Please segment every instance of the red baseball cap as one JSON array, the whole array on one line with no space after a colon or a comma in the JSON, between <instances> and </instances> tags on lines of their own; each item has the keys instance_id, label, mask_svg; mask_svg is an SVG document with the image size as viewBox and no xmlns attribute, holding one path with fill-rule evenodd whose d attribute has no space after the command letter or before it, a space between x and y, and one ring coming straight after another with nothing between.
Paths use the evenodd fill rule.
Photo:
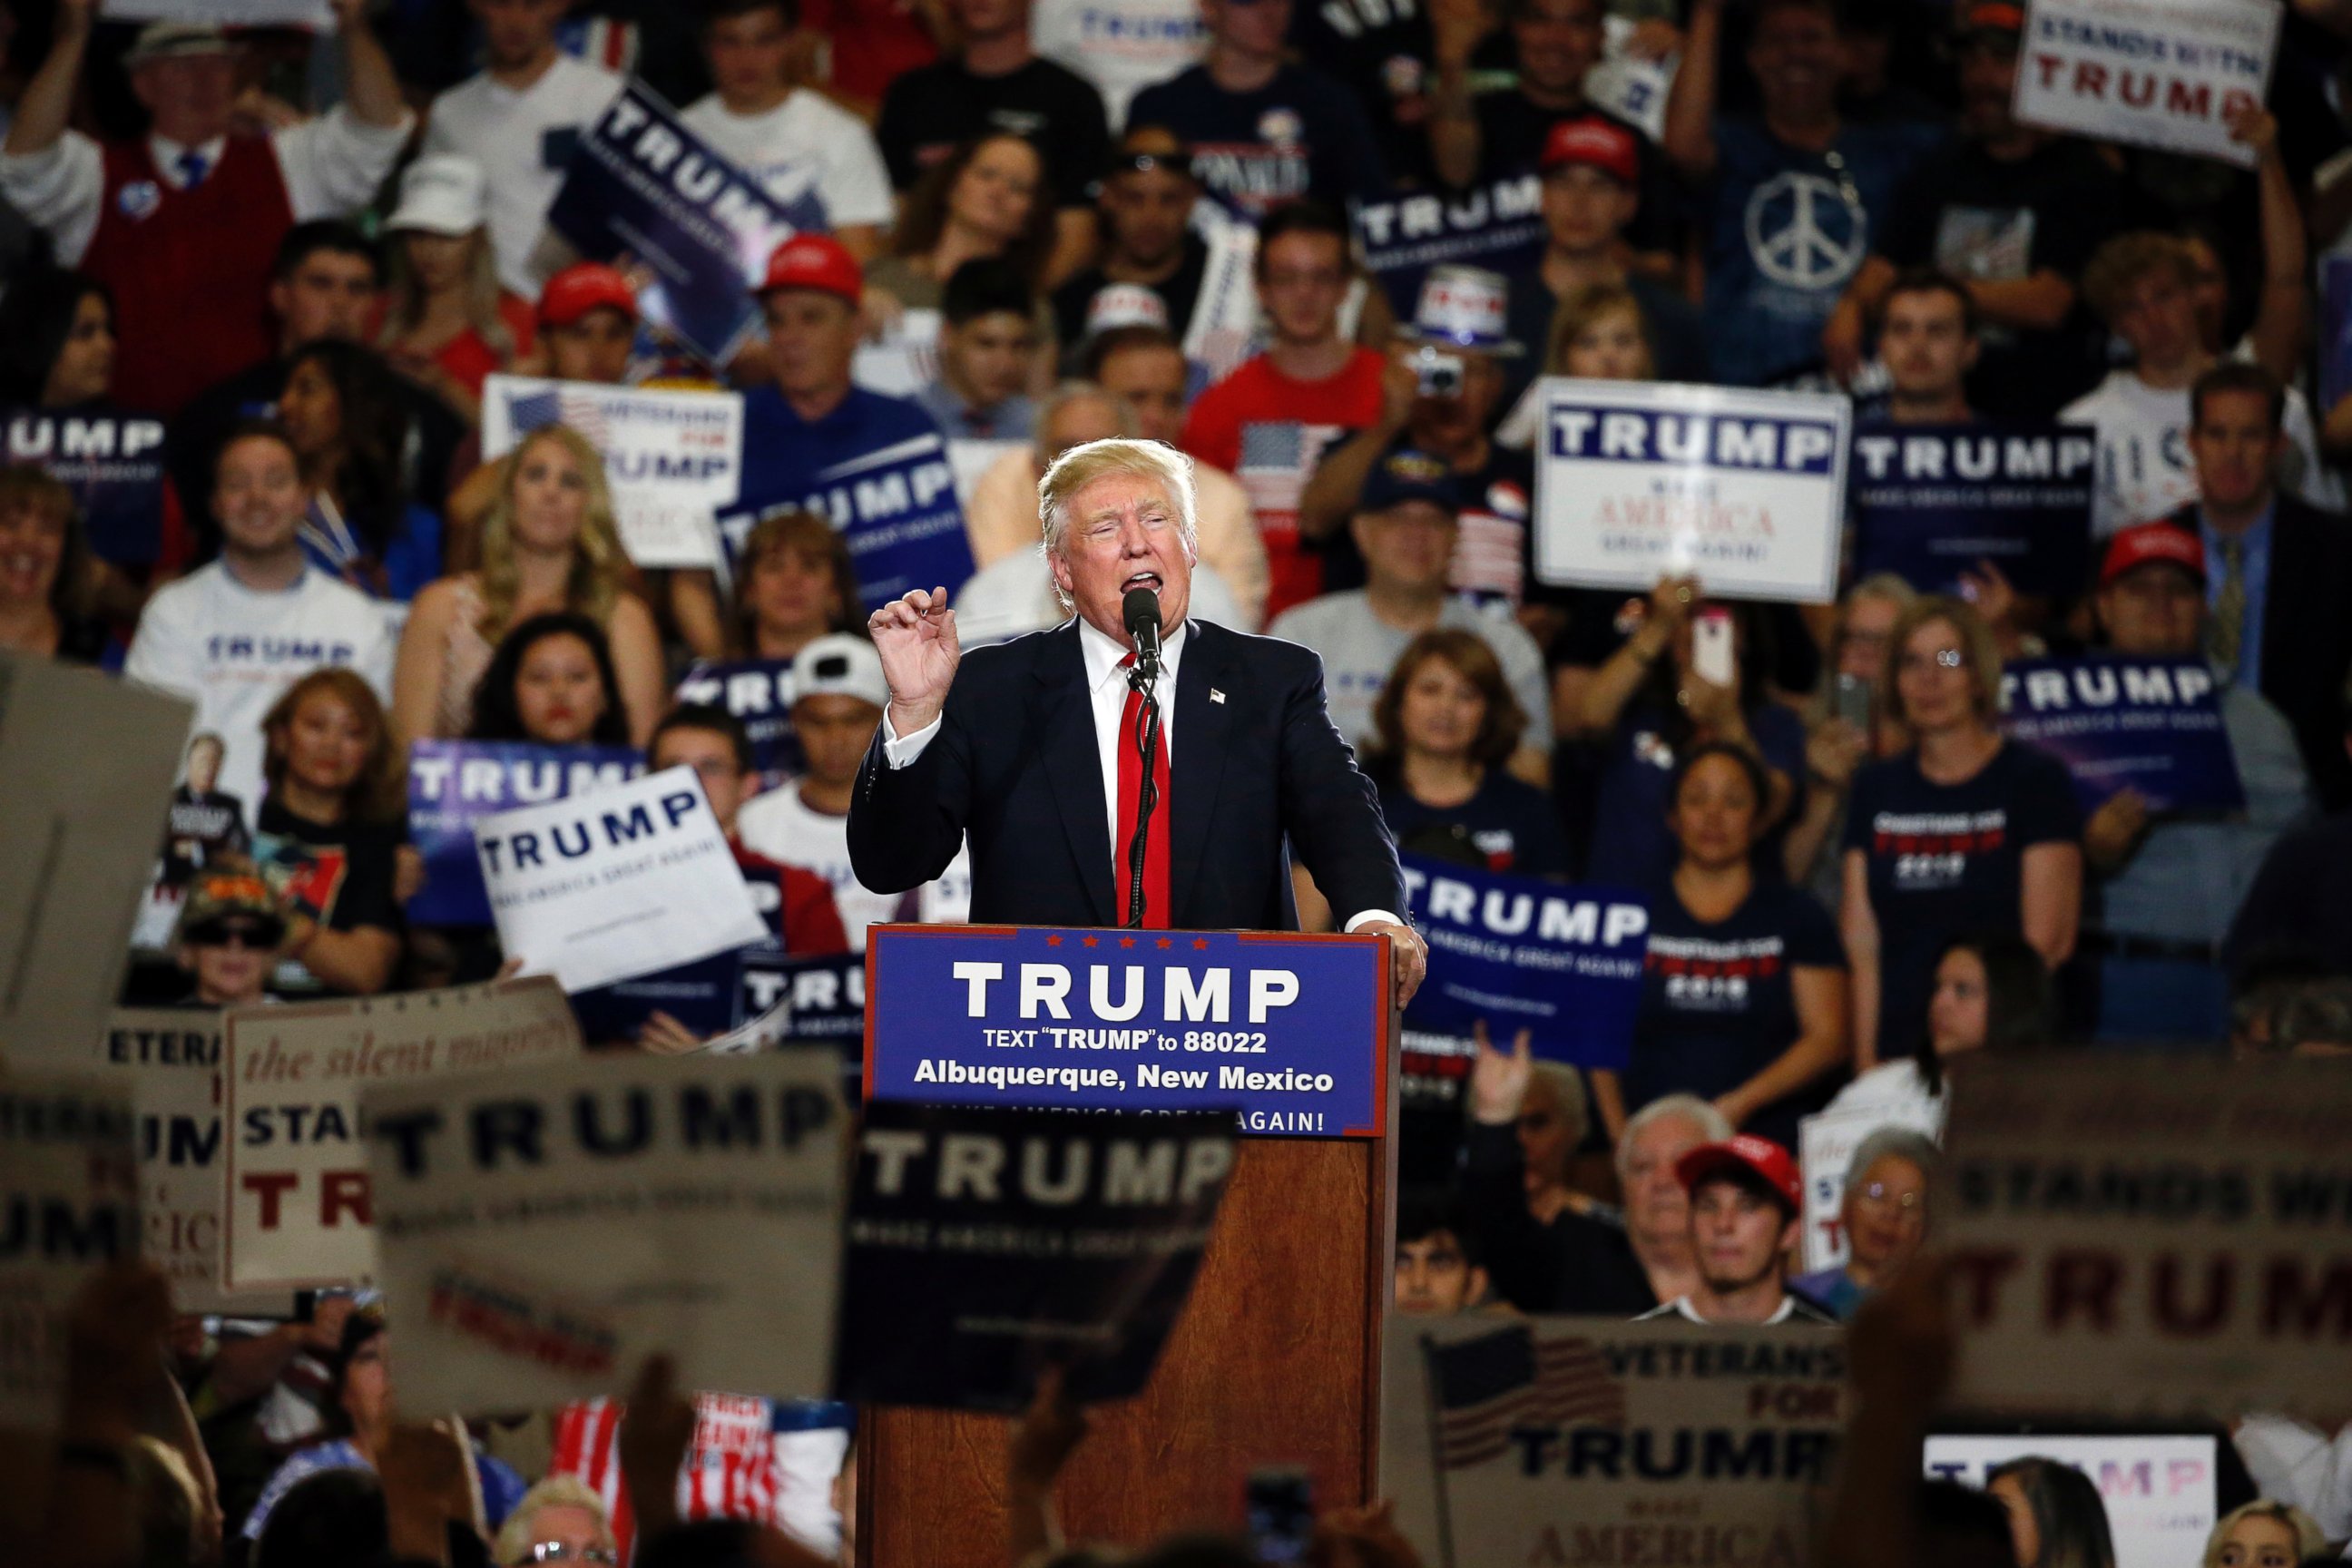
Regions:
<instances>
[{"instance_id":1,"label":"red baseball cap","mask_svg":"<svg viewBox=\"0 0 2352 1568\"><path fill-rule=\"evenodd\" d=\"M594 308L614 308L634 321L640 314L635 292L623 272L606 264L585 261L565 268L551 278L542 289L539 306L540 321L548 326L568 326Z\"/></svg>"},{"instance_id":2,"label":"red baseball cap","mask_svg":"<svg viewBox=\"0 0 2352 1568\"><path fill-rule=\"evenodd\" d=\"M1675 1174L1686 1191L1692 1191L1711 1173L1726 1170L1738 1170L1760 1179L1779 1195L1791 1215L1801 1213L1801 1184L1796 1163L1785 1147L1770 1140L1744 1132L1720 1142L1703 1145L1685 1153L1676 1164Z\"/></svg>"},{"instance_id":3,"label":"red baseball cap","mask_svg":"<svg viewBox=\"0 0 2352 1568\"><path fill-rule=\"evenodd\" d=\"M2000 32L2014 35L2021 34L2024 21L2023 7L2012 0L1973 0L1956 8L1955 33L1963 37L1982 31Z\"/></svg>"},{"instance_id":4,"label":"red baseball cap","mask_svg":"<svg viewBox=\"0 0 2352 1568\"><path fill-rule=\"evenodd\" d=\"M2098 586L2105 589L2131 570L2150 563L2168 563L2189 572L2201 584L2209 580L2201 538L2186 529L2165 521L2151 521L2121 530L2110 542L2098 574Z\"/></svg>"},{"instance_id":5,"label":"red baseball cap","mask_svg":"<svg viewBox=\"0 0 2352 1568\"><path fill-rule=\"evenodd\" d=\"M1539 171L1546 174L1561 166L1581 165L1598 168L1629 187L1638 183L1638 146L1632 132L1595 115L1558 121L1551 129L1539 159Z\"/></svg>"},{"instance_id":6,"label":"red baseball cap","mask_svg":"<svg viewBox=\"0 0 2352 1568\"><path fill-rule=\"evenodd\" d=\"M782 245L770 256L763 279L754 292L761 295L782 289L805 289L834 294L856 307L862 300L862 272L858 263L840 242L829 235L811 233L797 235Z\"/></svg>"}]
</instances>

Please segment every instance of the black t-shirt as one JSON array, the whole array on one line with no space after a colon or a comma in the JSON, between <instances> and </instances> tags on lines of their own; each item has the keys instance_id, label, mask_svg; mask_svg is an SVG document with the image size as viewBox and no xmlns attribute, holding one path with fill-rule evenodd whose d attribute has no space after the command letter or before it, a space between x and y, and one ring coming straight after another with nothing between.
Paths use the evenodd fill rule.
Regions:
<instances>
[{"instance_id":1,"label":"black t-shirt","mask_svg":"<svg viewBox=\"0 0 2352 1568\"><path fill-rule=\"evenodd\" d=\"M1087 80L1053 61L1034 58L1013 71L995 78L974 75L958 60L943 59L900 76L892 82L880 107L875 135L895 188L904 192L966 140L992 132L1011 132L1033 142L1044 161L1057 208L1087 205L1088 185L1102 174L1110 143L1101 96Z\"/></svg>"},{"instance_id":2,"label":"black t-shirt","mask_svg":"<svg viewBox=\"0 0 2352 1568\"><path fill-rule=\"evenodd\" d=\"M1622 1089L1628 1113L1672 1092L1688 1092L1711 1100L1742 1085L1782 1055L1801 1034L1791 980L1794 968L1845 968L1843 947L1830 915L1810 894L1785 884L1759 882L1748 899L1725 920L1710 924L1696 919L1669 885L1654 891L1642 1002ZM1759 1110L1742 1129L1795 1148L1798 1119L1819 1106L1819 1094L1801 1089Z\"/></svg>"},{"instance_id":3,"label":"black t-shirt","mask_svg":"<svg viewBox=\"0 0 2352 1568\"><path fill-rule=\"evenodd\" d=\"M1187 232L1182 242L1182 257L1177 270L1162 282L1142 285L1159 296L1168 310L1170 332L1181 342L1187 331L1203 279L1208 253L1206 243L1196 234ZM1074 353L1082 348L1086 341L1087 310L1097 294L1112 284L1098 267L1090 267L1074 275L1053 292L1052 302L1059 342Z\"/></svg>"},{"instance_id":4,"label":"black t-shirt","mask_svg":"<svg viewBox=\"0 0 2352 1568\"><path fill-rule=\"evenodd\" d=\"M1208 193L1237 216L1255 225L1276 206L1307 195L1342 208L1349 200L1384 201L1390 192L1372 127L1352 94L1330 78L1312 68L1285 64L1264 89L1234 93L1219 87L1199 65L1139 93L1131 102L1127 123L1131 127L1161 126L1192 148L1193 172Z\"/></svg>"},{"instance_id":5,"label":"black t-shirt","mask_svg":"<svg viewBox=\"0 0 2352 1568\"><path fill-rule=\"evenodd\" d=\"M1420 836L1449 833L1457 828L1487 870L1532 877L1566 877L1568 867L1565 843L1549 795L1500 770L1490 768L1474 796L1457 806L1432 807L1411 796L1389 769L1380 786L1382 809L1392 837L1408 851Z\"/></svg>"},{"instance_id":6,"label":"black t-shirt","mask_svg":"<svg viewBox=\"0 0 2352 1568\"><path fill-rule=\"evenodd\" d=\"M1882 1060L1912 1055L1922 1038L1937 953L1951 940L1993 931L2021 931L2022 852L2034 845L2080 842L2083 826L2071 779L2063 763L2033 746L2005 741L1989 763L1967 782L1953 785L1935 784L1919 770L1916 752L1866 765L1857 773L1852 787L1843 848L1865 855L1871 909L1878 927L1881 1000L1877 1041Z\"/></svg>"},{"instance_id":7,"label":"black t-shirt","mask_svg":"<svg viewBox=\"0 0 2352 1568\"><path fill-rule=\"evenodd\" d=\"M1426 7L1381 0L1321 0L1295 5L1289 40L1297 58L1313 62L1352 91L1377 135L1383 164L1399 177L1425 183L1430 173L1426 122L1435 75L1429 64L1435 53L1433 31Z\"/></svg>"},{"instance_id":8,"label":"black t-shirt","mask_svg":"<svg viewBox=\"0 0 2352 1568\"><path fill-rule=\"evenodd\" d=\"M2233 975L2251 963L2288 956L2315 963L2335 973L2352 973L2352 900L2344 894L2352 882L2352 815L2338 815L2284 836L2270 848L2231 926L2222 953Z\"/></svg>"},{"instance_id":9,"label":"black t-shirt","mask_svg":"<svg viewBox=\"0 0 2352 1568\"><path fill-rule=\"evenodd\" d=\"M299 817L274 800L265 799L260 808L253 854L265 868L282 868L293 878L292 888L301 907L327 929L346 931L371 927L396 931L403 927L403 916L394 892L397 851L406 834L400 823L352 823L322 825Z\"/></svg>"},{"instance_id":10,"label":"black t-shirt","mask_svg":"<svg viewBox=\"0 0 2352 1568\"><path fill-rule=\"evenodd\" d=\"M1879 249L1898 267L1935 265L1962 279L2015 279L2049 268L2077 283L2093 251L2128 222L2129 195L2122 182L2085 143L2060 137L2019 162L1995 161L1972 139L1955 142L1927 158L1906 181L1880 236ZM2054 331L2034 331L1988 323L1969 392L1974 405L2008 418L2046 418L2098 382L2105 337L2079 302L2069 320Z\"/></svg>"},{"instance_id":11,"label":"black t-shirt","mask_svg":"<svg viewBox=\"0 0 2352 1568\"><path fill-rule=\"evenodd\" d=\"M1543 108L1513 88L1479 94L1473 101L1480 131L1481 163L1476 178L1481 184L1536 171L1552 127L1562 121L1592 117L1616 125L1633 137L1638 154L1638 206L1624 236L1636 251L1678 251L1687 224L1685 198L1661 151L1639 127L1594 103L1567 110Z\"/></svg>"},{"instance_id":12,"label":"black t-shirt","mask_svg":"<svg viewBox=\"0 0 2352 1568\"><path fill-rule=\"evenodd\" d=\"M1658 1301L1621 1222L1564 1210L1549 1223L1538 1223L1528 1210L1524 1187L1524 1163L1515 1128L1472 1121L1465 1131L1465 1205L1476 1225L1481 1259L1496 1293L1525 1311L1627 1318L1652 1309Z\"/></svg>"}]
</instances>

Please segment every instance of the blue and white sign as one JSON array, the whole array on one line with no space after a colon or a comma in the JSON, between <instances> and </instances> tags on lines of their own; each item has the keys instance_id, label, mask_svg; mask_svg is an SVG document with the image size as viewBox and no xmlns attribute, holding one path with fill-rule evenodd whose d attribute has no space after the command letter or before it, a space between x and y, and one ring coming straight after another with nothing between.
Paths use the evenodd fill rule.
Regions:
<instances>
[{"instance_id":1,"label":"blue and white sign","mask_svg":"<svg viewBox=\"0 0 2352 1568\"><path fill-rule=\"evenodd\" d=\"M1537 1057L1618 1070L1626 1065L1642 986L1650 917L1645 902L1630 893L1491 873L1414 856L1402 857L1412 920L1430 947L1426 978L1404 1016L1409 1030L1463 1038L1482 1020L1498 1047L1526 1028Z\"/></svg>"},{"instance_id":2,"label":"blue and white sign","mask_svg":"<svg viewBox=\"0 0 2352 1568\"><path fill-rule=\"evenodd\" d=\"M803 756L791 721L791 659L754 659L736 661L697 661L676 687L675 701L721 707L743 724L752 744L753 766L761 791L773 788L803 771Z\"/></svg>"},{"instance_id":3,"label":"blue and white sign","mask_svg":"<svg viewBox=\"0 0 2352 1568\"><path fill-rule=\"evenodd\" d=\"M659 391L496 374L486 378L481 402L483 457L502 458L532 431L560 423L585 437L603 457L618 529L632 562L644 568L710 568L719 563L713 514L736 500L742 477L743 400L737 393Z\"/></svg>"},{"instance_id":4,"label":"blue and white sign","mask_svg":"<svg viewBox=\"0 0 2352 1568\"><path fill-rule=\"evenodd\" d=\"M1844 507L1850 405L1843 395L1675 384L1548 378L1538 384L1543 412L1537 479L1537 577L1546 584L1646 592L1665 576L1696 574L1710 596L1827 603L1834 597Z\"/></svg>"},{"instance_id":5,"label":"blue and white sign","mask_svg":"<svg viewBox=\"0 0 2352 1568\"><path fill-rule=\"evenodd\" d=\"M1423 279L1430 268L1442 264L1472 265L1508 274L1522 271L1540 257L1545 239L1538 175L1528 174L1494 181L1457 194L1416 193L1356 207L1355 224L1366 267L1378 278L1401 319L1412 319ZM1540 353L1542 345L1523 345L1531 353Z\"/></svg>"},{"instance_id":6,"label":"blue and white sign","mask_svg":"<svg viewBox=\"0 0 2352 1568\"><path fill-rule=\"evenodd\" d=\"M89 549L99 559L114 564L142 567L153 563L162 554L165 498L164 423L154 417L107 411L68 414L22 408L7 414L0 453L7 462L34 464L72 490Z\"/></svg>"},{"instance_id":7,"label":"blue and white sign","mask_svg":"<svg viewBox=\"0 0 2352 1568\"><path fill-rule=\"evenodd\" d=\"M1381 938L1257 933L882 925L868 929L867 1100L1036 1108L1236 1111L1244 1132L1312 1137L1379 1137L1386 1128L1389 1013L1386 952Z\"/></svg>"},{"instance_id":8,"label":"blue and white sign","mask_svg":"<svg viewBox=\"0 0 2352 1568\"><path fill-rule=\"evenodd\" d=\"M476 854L473 827L476 821L506 810L617 785L644 773L643 756L632 748L543 746L532 743L421 740L411 747L408 825L411 843L424 858L427 880L407 907L408 919L419 925L488 926L492 916Z\"/></svg>"},{"instance_id":9,"label":"blue and white sign","mask_svg":"<svg viewBox=\"0 0 2352 1568\"><path fill-rule=\"evenodd\" d=\"M740 169L697 135L654 90L635 78L580 138L547 223L588 258L610 262L625 255L653 274L638 293L646 320L665 328L714 367L730 363L758 326L758 307L751 293L773 249L798 231L825 227L823 206L812 197L789 206L777 203L758 179Z\"/></svg>"},{"instance_id":10,"label":"blue and white sign","mask_svg":"<svg viewBox=\"0 0 2352 1568\"><path fill-rule=\"evenodd\" d=\"M2052 752L2065 763L2086 812L2127 786L2138 791L2157 812L2242 810L2246 801L2221 714L2213 671L2201 658L2144 659L2098 655L2083 658L2018 661L2005 667L2001 685L2003 733Z\"/></svg>"},{"instance_id":11,"label":"blue and white sign","mask_svg":"<svg viewBox=\"0 0 2352 1568\"><path fill-rule=\"evenodd\" d=\"M1857 576L1890 571L1923 592L1951 592L1963 574L1979 572L1990 562L2021 593L2065 597L2082 591L2088 572L2090 517L2098 452L2095 429L2069 426L1874 426L1853 434L1852 469Z\"/></svg>"},{"instance_id":12,"label":"blue and white sign","mask_svg":"<svg viewBox=\"0 0 2352 1568\"><path fill-rule=\"evenodd\" d=\"M917 587L960 586L976 571L945 440L934 428L913 435L875 450L850 455L814 474L814 487L809 495L761 504L748 502L743 510L719 517L719 526L730 566L739 561L744 545L761 517L795 505L828 519L844 536L851 553L865 608L871 611Z\"/></svg>"}]
</instances>

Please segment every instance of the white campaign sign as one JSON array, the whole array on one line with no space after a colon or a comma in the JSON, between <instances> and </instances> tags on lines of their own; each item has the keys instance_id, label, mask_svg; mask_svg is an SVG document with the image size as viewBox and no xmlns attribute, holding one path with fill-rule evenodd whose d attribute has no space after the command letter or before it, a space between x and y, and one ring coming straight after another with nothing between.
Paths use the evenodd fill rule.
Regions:
<instances>
[{"instance_id":1,"label":"white campaign sign","mask_svg":"<svg viewBox=\"0 0 2352 1568\"><path fill-rule=\"evenodd\" d=\"M2116 1568L2200 1568L2210 1531L2218 1521L2217 1438L2208 1436L1930 1436L1925 1442L1926 1474L1982 1489L1993 1467L2030 1456L2053 1459L2084 1473L2099 1488L2115 1548Z\"/></svg>"},{"instance_id":2,"label":"white campaign sign","mask_svg":"<svg viewBox=\"0 0 2352 1568\"><path fill-rule=\"evenodd\" d=\"M1801 1119L1799 1128L1799 1152L1803 1196L1803 1268L1806 1273L1842 1265L1849 1255L1843 1225L1843 1187L1853 1157L1862 1142L1884 1126L1900 1126L1937 1138L1942 1131L1940 1103L1921 1100L1890 1106L1827 1110Z\"/></svg>"},{"instance_id":3,"label":"white campaign sign","mask_svg":"<svg viewBox=\"0 0 2352 1568\"><path fill-rule=\"evenodd\" d=\"M761 942L770 935L694 771L682 765L579 798L506 812L475 823L476 844L502 948L532 973L553 973L568 994L614 984Z\"/></svg>"},{"instance_id":4,"label":"white campaign sign","mask_svg":"<svg viewBox=\"0 0 2352 1568\"><path fill-rule=\"evenodd\" d=\"M1834 595L1843 511L1851 405L1842 395L1547 377L1539 384L1543 419L1538 436L1536 572L1543 583L1646 592L1667 575L1695 574L1711 596L1828 603Z\"/></svg>"},{"instance_id":5,"label":"white campaign sign","mask_svg":"<svg viewBox=\"0 0 2352 1568\"><path fill-rule=\"evenodd\" d=\"M562 991L545 977L431 992L234 1010L226 1018L225 1112L228 1129L223 1272L231 1289L318 1288L370 1282L376 1272L376 1248L360 1100L363 1086L424 1079L443 1090L450 1079L499 1068L548 1068L581 1054L579 1028Z\"/></svg>"},{"instance_id":6,"label":"white campaign sign","mask_svg":"<svg viewBox=\"0 0 2352 1568\"><path fill-rule=\"evenodd\" d=\"M387 1302L404 1327L393 1353L404 1403L470 1415L539 1408L625 1388L643 1356L656 1350L675 1357L683 1385L783 1397L824 1396L829 1382L840 1281L845 1163L838 1061L828 1052L785 1052L747 1058L609 1055L554 1067L509 1069L454 1083L410 1083L371 1089L365 1100Z\"/></svg>"},{"instance_id":7,"label":"white campaign sign","mask_svg":"<svg viewBox=\"0 0 2352 1568\"><path fill-rule=\"evenodd\" d=\"M2260 106L2265 95L2284 9L2275 0L2032 0L2021 45L2014 100L2014 114L2022 122L2102 140L2208 156L2251 167L2258 161L2252 149L2231 140L2228 121L2241 108Z\"/></svg>"},{"instance_id":8,"label":"white campaign sign","mask_svg":"<svg viewBox=\"0 0 2352 1568\"><path fill-rule=\"evenodd\" d=\"M891 396L909 397L939 378L939 341L943 323L942 312L934 309L908 309L885 326L877 338L861 341L853 359L853 381L862 388Z\"/></svg>"},{"instance_id":9,"label":"white campaign sign","mask_svg":"<svg viewBox=\"0 0 2352 1568\"><path fill-rule=\"evenodd\" d=\"M61 1411L68 1307L89 1276L138 1247L132 1109L128 1086L88 1077L42 1075L0 1079L0 1428L46 1433L57 1426Z\"/></svg>"},{"instance_id":10,"label":"white campaign sign","mask_svg":"<svg viewBox=\"0 0 2352 1568\"><path fill-rule=\"evenodd\" d=\"M1394 1500L1396 1524L1431 1564L1537 1564L1802 1563L1810 1561L1807 1494L1831 1476L1846 1415L1843 1337L1816 1326L1734 1327L1571 1318L1497 1319L1475 1315L1438 1320L1391 1318L1384 1342L1381 1496Z\"/></svg>"},{"instance_id":11,"label":"white campaign sign","mask_svg":"<svg viewBox=\"0 0 2352 1568\"><path fill-rule=\"evenodd\" d=\"M325 0L103 0L101 14L105 19L116 21L165 20L236 26L303 27L325 35L335 32L332 12Z\"/></svg>"},{"instance_id":12,"label":"white campaign sign","mask_svg":"<svg viewBox=\"0 0 2352 1568\"><path fill-rule=\"evenodd\" d=\"M1952 1303L1961 1339L1955 1405L2026 1415L2233 1415L2270 1409L2329 1422L2352 1415L2352 1079L2333 1063L2295 1060L2172 1060L2156 1074L2126 1058L1978 1060L1954 1078L1945 1174L1937 1196L1936 1244L1953 1257Z\"/></svg>"},{"instance_id":13,"label":"white campaign sign","mask_svg":"<svg viewBox=\"0 0 2352 1568\"><path fill-rule=\"evenodd\" d=\"M740 394L648 390L493 374L485 383L482 400L482 449L486 459L505 456L530 431L559 422L583 435L604 455L619 530L631 559L641 567L713 568L720 560L713 515L737 500L742 470L743 402Z\"/></svg>"}]
</instances>

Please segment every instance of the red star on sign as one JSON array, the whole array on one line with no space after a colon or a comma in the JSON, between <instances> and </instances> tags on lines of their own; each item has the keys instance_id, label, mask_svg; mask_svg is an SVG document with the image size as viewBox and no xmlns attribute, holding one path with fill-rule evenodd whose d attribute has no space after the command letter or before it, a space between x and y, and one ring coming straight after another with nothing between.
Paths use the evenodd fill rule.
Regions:
<instances>
[{"instance_id":1,"label":"red star on sign","mask_svg":"<svg viewBox=\"0 0 2352 1568\"><path fill-rule=\"evenodd\" d=\"M1132 949L1135 945L1135 939L1131 937L1122 937L1119 941L1119 946L1123 949Z\"/></svg>"},{"instance_id":2,"label":"red star on sign","mask_svg":"<svg viewBox=\"0 0 2352 1568\"><path fill-rule=\"evenodd\" d=\"M1087 936L1082 939L1083 946L1090 949L1097 946L1099 939L1093 936Z\"/></svg>"},{"instance_id":3,"label":"red star on sign","mask_svg":"<svg viewBox=\"0 0 2352 1568\"><path fill-rule=\"evenodd\" d=\"M1158 948L1164 950L1172 948L1172 938L1162 937L1157 940L1156 944Z\"/></svg>"},{"instance_id":4,"label":"red star on sign","mask_svg":"<svg viewBox=\"0 0 2352 1568\"><path fill-rule=\"evenodd\" d=\"M1062 944L1064 939L1059 935L1049 935L1046 939L1046 942L1049 947L1057 947Z\"/></svg>"},{"instance_id":5,"label":"red star on sign","mask_svg":"<svg viewBox=\"0 0 2352 1568\"><path fill-rule=\"evenodd\" d=\"M1205 938L1195 938L1192 943L1193 949L1203 951L1207 950L1210 944Z\"/></svg>"}]
</instances>

